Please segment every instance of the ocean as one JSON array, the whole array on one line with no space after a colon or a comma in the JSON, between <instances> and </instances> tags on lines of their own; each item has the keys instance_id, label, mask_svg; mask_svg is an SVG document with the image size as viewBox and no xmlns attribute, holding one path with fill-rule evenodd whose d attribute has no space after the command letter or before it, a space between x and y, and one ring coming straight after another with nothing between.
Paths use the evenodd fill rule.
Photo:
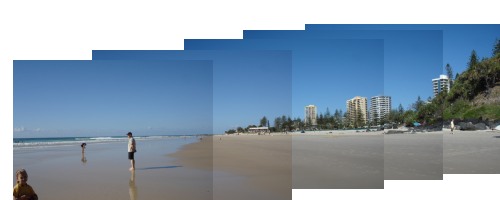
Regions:
<instances>
[{"instance_id":1,"label":"ocean","mask_svg":"<svg viewBox=\"0 0 500 200\"><path fill-rule=\"evenodd\" d=\"M83 143L92 144L99 144L114 143L127 142L128 138L125 136L105 136L101 137L58 137L36 138L13 138L13 150L15 151L22 150L37 149L55 147L68 146L72 146L79 145ZM201 137L197 135L169 135L167 136L134 136L136 141L161 140L191 139Z\"/></svg>"}]
</instances>

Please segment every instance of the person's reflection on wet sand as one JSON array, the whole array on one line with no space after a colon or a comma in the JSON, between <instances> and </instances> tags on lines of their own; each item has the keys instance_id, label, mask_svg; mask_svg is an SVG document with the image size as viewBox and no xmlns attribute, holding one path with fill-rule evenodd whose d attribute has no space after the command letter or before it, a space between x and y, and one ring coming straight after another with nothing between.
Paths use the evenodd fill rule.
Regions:
<instances>
[{"instance_id":1,"label":"person's reflection on wet sand","mask_svg":"<svg viewBox=\"0 0 500 200\"><path fill-rule=\"evenodd\" d=\"M137 188L135 182L135 170L133 170L132 169L130 178L129 183L129 191L130 199L132 200L136 200L137 198Z\"/></svg>"},{"instance_id":2,"label":"person's reflection on wet sand","mask_svg":"<svg viewBox=\"0 0 500 200\"><path fill-rule=\"evenodd\" d=\"M85 158L85 154L82 150L82 154L81 161L83 165L85 165L87 161L86 156Z\"/></svg>"}]
</instances>

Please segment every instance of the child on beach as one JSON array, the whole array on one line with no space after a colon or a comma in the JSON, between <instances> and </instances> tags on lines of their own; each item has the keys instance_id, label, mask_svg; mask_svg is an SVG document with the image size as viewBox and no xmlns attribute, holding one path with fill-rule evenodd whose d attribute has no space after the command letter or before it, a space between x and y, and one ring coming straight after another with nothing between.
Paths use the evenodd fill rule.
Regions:
<instances>
[{"instance_id":1,"label":"child on beach","mask_svg":"<svg viewBox=\"0 0 500 200\"><path fill-rule=\"evenodd\" d=\"M28 178L28 177L27 173L25 169L18 169L16 173L17 184L14 186L13 193L13 199L16 200L38 200L38 197L31 186L27 184Z\"/></svg>"}]
</instances>

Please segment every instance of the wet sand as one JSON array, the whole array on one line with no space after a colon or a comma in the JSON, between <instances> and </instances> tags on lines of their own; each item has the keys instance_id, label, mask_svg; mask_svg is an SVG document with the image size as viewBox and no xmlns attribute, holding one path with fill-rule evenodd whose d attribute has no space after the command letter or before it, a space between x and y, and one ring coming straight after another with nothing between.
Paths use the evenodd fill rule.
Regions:
<instances>
[{"instance_id":1,"label":"wet sand","mask_svg":"<svg viewBox=\"0 0 500 200\"><path fill-rule=\"evenodd\" d=\"M24 151L14 152L14 171L12 176L15 183L15 170L19 168L25 168L29 175L28 183L34 188L40 199L69 199L82 200L93 199L97 200L114 199L212 199L212 172L208 170L193 169L177 164L173 158L165 156L168 152L175 151L170 148L189 141L178 141L174 143L168 140L148 141L138 141L138 151L136 155L136 170L134 174L129 171L130 164L126 154L126 143L100 144L87 145L87 149L83 157L79 146L53 147L31 151Z\"/></svg>"}]
</instances>

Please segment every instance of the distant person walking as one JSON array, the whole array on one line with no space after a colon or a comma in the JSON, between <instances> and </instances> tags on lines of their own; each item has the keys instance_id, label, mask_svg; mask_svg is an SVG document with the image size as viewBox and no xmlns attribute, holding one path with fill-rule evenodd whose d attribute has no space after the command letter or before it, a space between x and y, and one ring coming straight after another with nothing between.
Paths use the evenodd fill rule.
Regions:
<instances>
[{"instance_id":1,"label":"distant person walking","mask_svg":"<svg viewBox=\"0 0 500 200\"><path fill-rule=\"evenodd\" d=\"M454 119L452 119L450 123L451 133L451 134L455 134L453 132L455 127L454 123Z\"/></svg>"},{"instance_id":2,"label":"distant person walking","mask_svg":"<svg viewBox=\"0 0 500 200\"><path fill-rule=\"evenodd\" d=\"M83 154L84 152L86 147L86 143L82 143L81 145L82 151Z\"/></svg>"},{"instance_id":3,"label":"distant person walking","mask_svg":"<svg viewBox=\"0 0 500 200\"><path fill-rule=\"evenodd\" d=\"M135 162L134 155L136 151L136 143L134 138L133 137L131 132L129 132L127 133L128 139L128 158L131 162L131 168L129 170L131 171L135 170Z\"/></svg>"},{"instance_id":4,"label":"distant person walking","mask_svg":"<svg viewBox=\"0 0 500 200\"><path fill-rule=\"evenodd\" d=\"M16 200L38 200L38 196L37 195L31 186L27 184L28 179L28 175L25 169L20 169L16 171L16 177L17 183L14 187L13 192L13 199Z\"/></svg>"}]
</instances>

